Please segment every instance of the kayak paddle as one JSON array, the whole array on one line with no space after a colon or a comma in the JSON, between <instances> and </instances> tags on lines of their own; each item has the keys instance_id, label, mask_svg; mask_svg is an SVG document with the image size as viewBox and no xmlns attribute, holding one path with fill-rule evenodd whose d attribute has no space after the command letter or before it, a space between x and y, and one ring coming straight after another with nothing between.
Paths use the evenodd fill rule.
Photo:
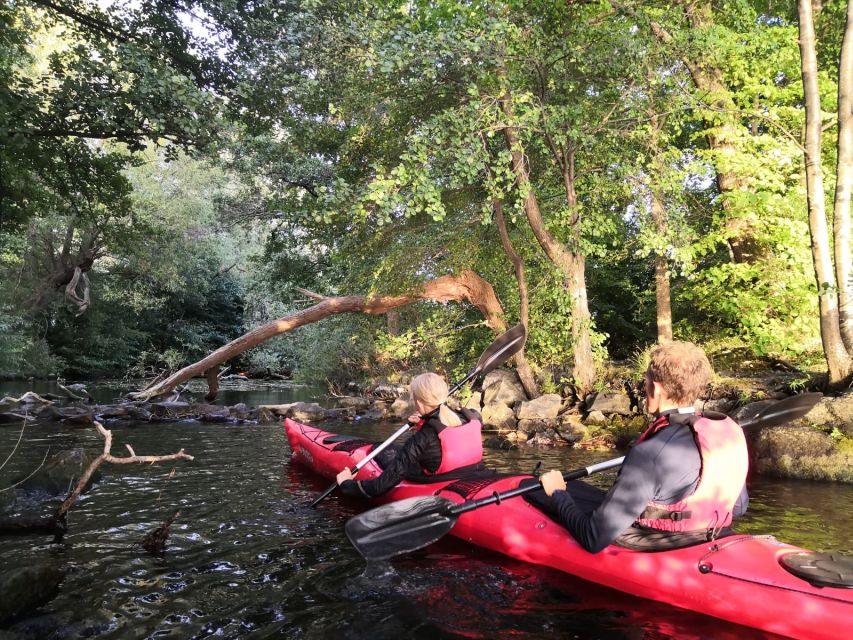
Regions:
<instances>
[{"instance_id":1,"label":"kayak paddle","mask_svg":"<svg viewBox=\"0 0 853 640\"><path fill-rule=\"evenodd\" d=\"M493 343L484 351L474 368L460 381L449 390L448 397L454 393L469 381L478 376L488 373L521 350L526 340L526 329L523 324L519 324L497 337ZM380 445L376 447L351 470L354 475L369 462L391 444L404 433L412 427L408 423L402 426ZM308 506L314 507L334 491L338 486L337 482L333 482L321 495Z\"/></svg>"},{"instance_id":2,"label":"kayak paddle","mask_svg":"<svg viewBox=\"0 0 853 640\"><path fill-rule=\"evenodd\" d=\"M353 517L345 525L346 535L360 554L369 560L383 560L422 548L438 540L450 531L461 514L542 488L539 482L531 482L525 486L458 504L452 500L439 496L419 496L386 504ZM777 426L805 416L823 396L819 393L807 393L786 398L765 408L754 417L742 424L742 428L767 427ZM593 474L620 466L624 460L624 456L562 474L565 481L576 480Z\"/></svg>"}]
</instances>

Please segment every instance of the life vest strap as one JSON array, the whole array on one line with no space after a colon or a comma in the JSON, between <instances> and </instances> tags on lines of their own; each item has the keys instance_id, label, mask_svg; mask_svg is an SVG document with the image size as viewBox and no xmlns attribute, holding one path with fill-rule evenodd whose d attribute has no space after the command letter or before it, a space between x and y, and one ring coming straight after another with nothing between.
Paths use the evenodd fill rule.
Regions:
<instances>
[{"instance_id":1,"label":"life vest strap","mask_svg":"<svg viewBox=\"0 0 853 640\"><path fill-rule=\"evenodd\" d=\"M691 510L683 511L674 511L659 507L647 506L643 512L639 517L639 519L651 520L669 520L677 522L689 519L693 516Z\"/></svg>"}]
</instances>

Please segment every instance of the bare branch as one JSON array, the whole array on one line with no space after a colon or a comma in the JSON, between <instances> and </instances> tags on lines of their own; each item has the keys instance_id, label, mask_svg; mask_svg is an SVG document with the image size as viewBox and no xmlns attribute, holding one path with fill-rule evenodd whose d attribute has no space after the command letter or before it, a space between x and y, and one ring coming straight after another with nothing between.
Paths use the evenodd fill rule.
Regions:
<instances>
[{"instance_id":1,"label":"bare branch","mask_svg":"<svg viewBox=\"0 0 853 640\"><path fill-rule=\"evenodd\" d=\"M318 300L323 300L327 297L322 295L300 287L295 287L296 290L304 295L308 296L310 298Z\"/></svg>"},{"instance_id":2,"label":"bare branch","mask_svg":"<svg viewBox=\"0 0 853 640\"><path fill-rule=\"evenodd\" d=\"M28 480L32 477L43 467L48 455L50 451L50 447L48 447L42 460L40 464L29 474L24 478L13 484L0 490L0 493L10 490L22 484Z\"/></svg>"}]
</instances>

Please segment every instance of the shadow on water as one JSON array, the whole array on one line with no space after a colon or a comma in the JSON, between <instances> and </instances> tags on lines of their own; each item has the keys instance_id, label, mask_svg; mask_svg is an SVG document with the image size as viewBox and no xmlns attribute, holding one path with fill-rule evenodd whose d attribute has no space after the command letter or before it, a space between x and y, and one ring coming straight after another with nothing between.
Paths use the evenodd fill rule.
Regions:
<instances>
[{"instance_id":1,"label":"shadow on water","mask_svg":"<svg viewBox=\"0 0 853 640\"><path fill-rule=\"evenodd\" d=\"M40 536L5 538L0 551L2 569L48 561L62 567L67 574L58 595L30 617L3 627L10 637L27 639L106 638L341 638L357 640L383 638L588 638L646 640L665 638L767 638L765 634L598 587L546 568L523 563L447 538L423 550L388 563L367 566L344 537L343 523L366 505L334 496L315 509L306 507L328 483L305 469L289 463L289 449L281 425L168 424L112 426L115 452L129 442L140 455L186 450L197 458L193 463L102 467L103 480L71 511L70 533L60 546ZM837 485L759 481L754 488L749 527L794 543L851 552L850 513L826 503L852 504L853 488ZM37 466L48 444L53 451L81 446L95 453L103 444L91 430L69 430L54 424L28 427L22 446L0 477L0 486ZM530 471L542 458L546 467L572 468L612 456L604 453L524 450L486 452L487 464L500 469ZM137 546L141 537L180 509L164 557L150 557ZM328 427L372 439L385 438L397 425L363 425L356 423ZM4 460L18 436L18 428L1 427L0 452ZM612 474L594 479L604 487L612 480Z\"/></svg>"}]
</instances>

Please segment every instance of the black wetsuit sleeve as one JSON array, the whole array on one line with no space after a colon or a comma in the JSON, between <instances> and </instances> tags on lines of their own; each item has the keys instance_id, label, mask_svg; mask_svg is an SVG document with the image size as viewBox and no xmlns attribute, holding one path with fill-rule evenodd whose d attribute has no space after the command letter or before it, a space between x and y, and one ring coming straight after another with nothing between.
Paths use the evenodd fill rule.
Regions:
<instances>
[{"instance_id":1,"label":"black wetsuit sleeve","mask_svg":"<svg viewBox=\"0 0 853 640\"><path fill-rule=\"evenodd\" d=\"M342 494L352 497L372 497L362 489L360 481L347 480L340 484L340 490Z\"/></svg>"},{"instance_id":2,"label":"black wetsuit sleeve","mask_svg":"<svg viewBox=\"0 0 853 640\"><path fill-rule=\"evenodd\" d=\"M407 474L417 473L423 469L434 470L440 465L441 457L441 445L437 435L433 429L424 427L410 438L401 448L399 452L380 476L371 480L361 481L348 481L341 484L341 490L345 495L375 497L385 494L398 484ZM434 464L437 452L438 464Z\"/></svg>"},{"instance_id":3,"label":"black wetsuit sleeve","mask_svg":"<svg viewBox=\"0 0 853 640\"><path fill-rule=\"evenodd\" d=\"M656 493L656 482L654 470L654 461L648 458L657 450L636 446L628 455L618 478L599 506L589 514L585 513L574 501L567 491L555 491L553 496L560 519L575 539L583 548L592 553L597 553L611 543L626 529L630 527Z\"/></svg>"}]
</instances>

